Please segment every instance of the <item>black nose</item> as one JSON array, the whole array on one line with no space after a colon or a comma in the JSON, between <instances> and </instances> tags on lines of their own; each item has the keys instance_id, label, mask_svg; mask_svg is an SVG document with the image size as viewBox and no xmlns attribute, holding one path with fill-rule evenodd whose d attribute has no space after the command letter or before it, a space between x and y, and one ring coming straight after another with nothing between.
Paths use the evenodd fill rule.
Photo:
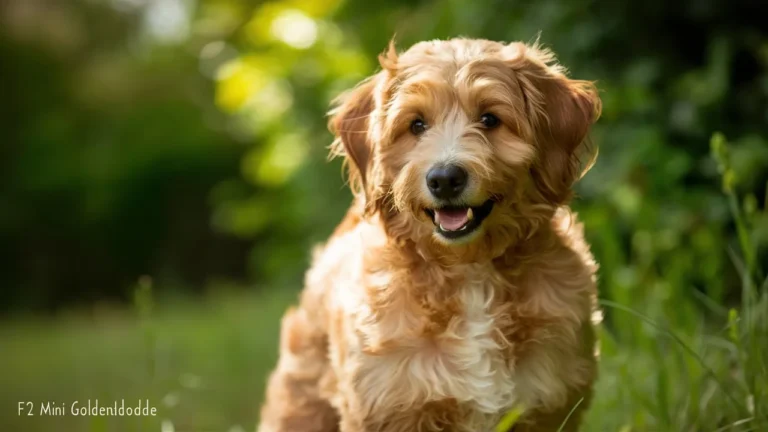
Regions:
<instances>
[{"instance_id":1,"label":"black nose","mask_svg":"<svg viewBox=\"0 0 768 432\"><path fill-rule=\"evenodd\" d=\"M448 165L444 166L433 167L427 174L426 179L428 187L434 197L441 199L449 199L458 197L466 187L468 176L467 172L462 168L456 165Z\"/></svg>"}]
</instances>

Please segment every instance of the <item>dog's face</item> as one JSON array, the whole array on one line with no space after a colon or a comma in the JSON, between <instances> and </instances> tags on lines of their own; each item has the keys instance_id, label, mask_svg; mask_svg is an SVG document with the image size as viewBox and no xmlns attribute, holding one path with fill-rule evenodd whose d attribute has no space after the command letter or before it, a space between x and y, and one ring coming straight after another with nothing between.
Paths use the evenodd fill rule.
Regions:
<instances>
[{"instance_id":1,"label":"dog's face","mask_svg":"<svg viewBox=\"0 0 768 432\"><path fill-rule=\"evenodd\" d=\"M346 157L351 179L369 214L378 213L390 237L424 244L435 250L470 260L496 256L518 239L529 234L570 198L570 187L580 173L584 154L583 144L590 126L599 114L600 102L592 83L567 79L548 51L518 43L508 45L484 40L455 39L420 43L398 56L392 47L380 59L383 70L358 86L332 113L331 128L338 136L333 151Z\"/></svg>"}]
</instances>

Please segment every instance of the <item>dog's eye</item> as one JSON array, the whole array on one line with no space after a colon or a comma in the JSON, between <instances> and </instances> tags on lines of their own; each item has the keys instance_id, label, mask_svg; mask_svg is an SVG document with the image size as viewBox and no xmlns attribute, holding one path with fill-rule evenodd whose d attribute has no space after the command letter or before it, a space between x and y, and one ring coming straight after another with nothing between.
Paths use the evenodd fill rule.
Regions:
<instances>
[{"instance_id":1,"label":"dog's eye","mask_svg":"<svg viewBox=\"0 0 768 432\"><path fill-rule=\"evenodd\" d=\"M423 134L426 130L426 126L425 122L421 119L416 119L411 122L410 127L410 132L417 136Z\"/></svg>"},{"instance_id":2,"label":"dog's eye","mask_svg":"<svg viewBox=\"0 0 768 432\"><path fill-rule=\"evenodd\" d=\"M500 124L500 120L494 115L489 113L485 113L480 117L480 121L486 129L491 129L496 127Z\"/></svg>"}]
</instances>

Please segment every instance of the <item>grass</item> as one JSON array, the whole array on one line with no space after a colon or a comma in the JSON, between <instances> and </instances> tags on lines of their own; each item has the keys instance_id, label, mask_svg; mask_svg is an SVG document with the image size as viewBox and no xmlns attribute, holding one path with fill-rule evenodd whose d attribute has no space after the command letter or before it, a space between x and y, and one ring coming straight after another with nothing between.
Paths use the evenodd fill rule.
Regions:
<instances>
[{"instance_id":1,"label":"grass","mask_svg":"<svg viewBox=\"0 0 768 432\"><path fill-rule=\"evenodd\" d=\"M149 280L141 280L136 291L136 307L130 310L108 310L103 313L80 313L48 319L23 317L0 322L0 407L0 431L202 431L254 431L267 374L276 361L279 319L285 307L296 299L296 290L268 290L261 294L213 297L204 302L175 301L154 303ZM715 432L746 432L768 430L768 281L759 265L757 249L749 237L749 216L742 213L739 201L729 184L729 166L723 137L713 138L713 154L720 165L737 228L739 243L730 254L743 283L737 307L729 308L695 290L675 286L675 297L661 303L656 297L617 301L601 300L608 319L600 334L601 352L600 375L583 431ZM160 411L157 418L106 418L17 416L17 408L20 401L68 403L90 399L135 401L146 399ZM513 412L504 420L513 424L520 412ZM610 293L614 287L600 287Z\"/></svg>"},{"instance_id":2,"label":"grass","mask_svg":"<svg viewBox=\"0 0 768 432\"><path fill-rule=\"evenodd\" d=\"M81 313L50 319L12 319L0 323L0 406L4 407L0 420L0 431L197 431L253 431L267 371L275 363L279 322L284 307L295 299L295 292L272 291L268 296L233 296L211 299L204 304L176 301L166 307L156 307L150 320L132 311L110 311L86 315ZM93 419L72 416L48 417L37 415L40 402L49 401L58 404L89 400L111 401L125 399L127 403L147 399L160 411L157 418L101 417L102 423L93 423ZM35 402L35 416L17 416L17 406L20 401Z\"/></svg>"}]
</instances>

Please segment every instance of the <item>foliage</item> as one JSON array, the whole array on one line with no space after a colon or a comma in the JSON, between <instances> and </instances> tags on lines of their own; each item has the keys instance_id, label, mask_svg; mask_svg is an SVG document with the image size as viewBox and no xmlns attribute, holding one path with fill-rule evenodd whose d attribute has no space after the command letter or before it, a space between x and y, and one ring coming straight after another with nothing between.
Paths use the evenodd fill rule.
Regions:
<instances>
[{"instance_id":1,"label":"foliage","mask_svg":"<svg viewBox=\"0 0 768 432\"><path fill-rule=\"evenodd\" d=\"M768 370L764 367L768 362L768 346L760 342L768 339L768 279L764 276L767 268L751 259L757 251L751 237L742 236L739 246L730 250L730 255L741 281L740 308L726 308L705 295L680 299L679 308L691 308L692 314L679 316L674 321L661 316L653 318L627 305L603 299L601 305L636 321L638 330L631 339L619 337L627 329L618 324L605 330L602 339L604 346L601 373L595 406L589 415L590 424L600 425L600 430L615 430L628 427L639 430L697 431L702 430L760 430L768 426ZM722 134L716 134L711 140L712 154L723 177L723 192L732 204L738 232L749 232L756 219L754 213L746 218L731 184L730 150ZM605 412L622 413L612 419ZM648 305L643 304L643 310L649 310Z\"/></svg>"},{"instance_id":2,"label":"foliage","mask_svg":"<svg viewBox=\"0 0 768 432\"><path fill-rule=\"evenodd\" d=\"M199 286L213 273L237 275L243 242L211 232L206 194L217 183L237 169L242 149L233 138L214 128L223 116L212 105L212 83L196 71L198 58L181 49L159 44L144 34L140 13L131 10L119 11L104 2L57 2L35 0L0 3L0 81L2 85L0 160L0 270L3 275L0 310L56 308L66 304L128 298L129 288L142 273Z\"/></svg>"}]
</instances>

